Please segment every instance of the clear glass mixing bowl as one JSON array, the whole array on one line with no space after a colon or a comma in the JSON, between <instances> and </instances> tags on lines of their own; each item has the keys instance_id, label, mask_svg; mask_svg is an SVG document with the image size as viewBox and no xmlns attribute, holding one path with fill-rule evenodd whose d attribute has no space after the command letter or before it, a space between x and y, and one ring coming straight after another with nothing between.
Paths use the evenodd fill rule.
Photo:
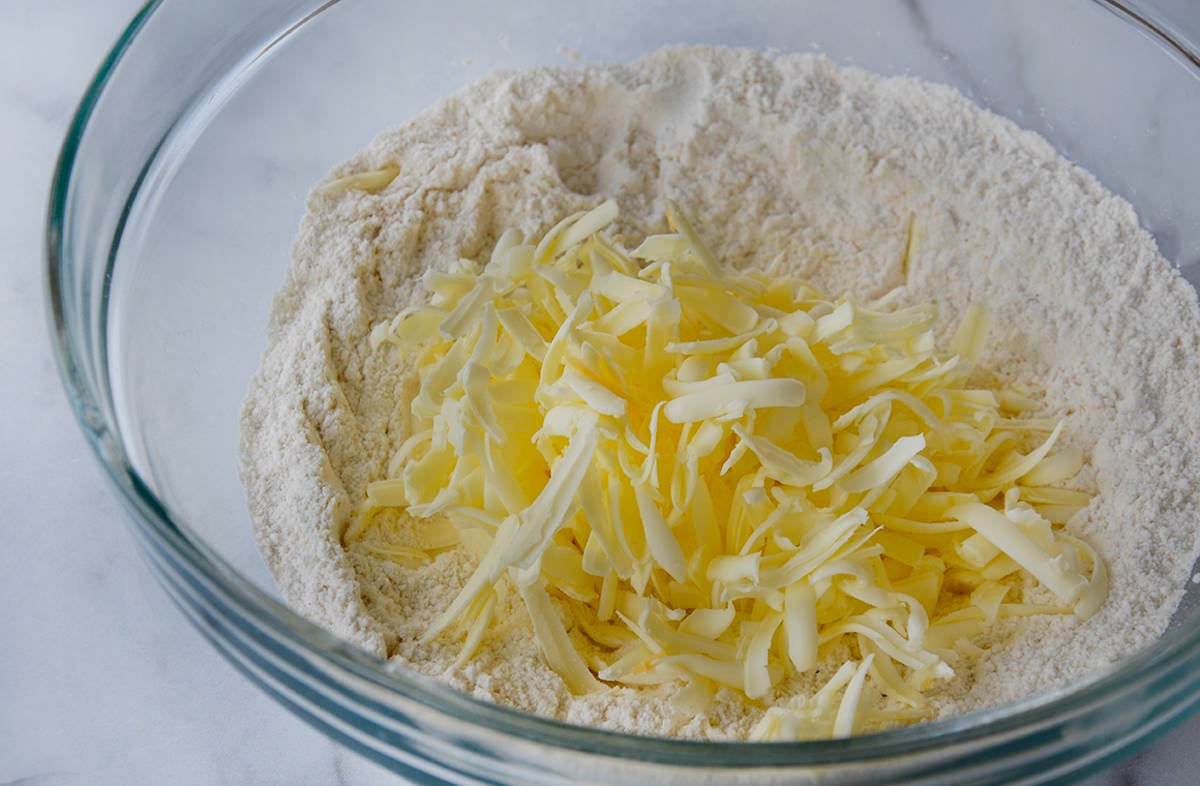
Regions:
<instances>
[{"instance_id":1,"label":"clear glass mixing bowl","mask_svg":"<svg viewBox=\"0 0 1200 786\"><path fill-rule=\"evenodd\" d=\"M1115 2L827 2L627 0L575 4L548 0L478 1L162 0L143 9L103 64L70 128L53 185L47 240L48 297L58 362L81 424L128 511L139 542L163 586L214 646L281 703L333 737L419 782L535 784L582 783L1040 783L1074 778L1105 765L1178 722L1200 701L1200 628L1195 594L1188 594L1170 630L1157 644L1070 690L971 716L847 740L780 744L719 744L643 738L563 725L483 703L387 665L309 624L283 605L256 551L236 472L238 409L263 345L271 297L289 265L289 246L311 184L375 135L493 68L564 62L572 50L587 60L626 60L670 42L716 43L788 50L819 48L840 62L947 83L1044 137L1133 203L1165 253L1193 283L1200 281L1200 61L1160 18Z\"/></svg>"}]
</instances>

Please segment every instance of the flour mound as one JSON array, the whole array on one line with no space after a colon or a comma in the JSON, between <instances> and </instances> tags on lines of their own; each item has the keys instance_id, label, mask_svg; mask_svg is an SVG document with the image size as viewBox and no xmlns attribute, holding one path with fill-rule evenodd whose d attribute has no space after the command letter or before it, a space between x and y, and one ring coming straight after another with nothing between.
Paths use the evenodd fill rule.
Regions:
<instances>
[{"instance_id":1,"label":"flour mound","mask_svg":"<svg viewBox=\"0 0 1200 786\"><path fill-rule=\"evenodd\" d=\"M1066 433L1091 459L1073 485L1098 495L1067 527L1096 547L1111 568L1111 597L1094 618L1044 617L997 627L988 653L932 695L941 715L1005 703L1075 681L1151 643L1168 625L1200 549L1196 423L1200 422L1200 313L1194 292L1159 254L1129 205L1054 152L1042 138L981 109L953 90L908 78L881 78L810 55L774 55L737 49L672 47L626 65L534 69L491 75L378 138L328 178L398 165L400 174L378 193L313 191L294 249L294 264L274 304L267 350L242 412L242 472L259 546L287 601L303 615L373 653L486 699L574 722L635 733L705 738L744 738L764 709L724 691L699 718L676 714L657 691L626 688L575 698L541 659L523 605L511 603L477 658L457 669L454 641L416 642L469 576L474 562L461 548L442 553L429 565L402 565L340 542L352 511L411 429L407 402L415 392L415 372L367 342L370 328L423 296L418 276L462 257L481 259L508 226L537 237L564 216L612 197L622 206L615 234L630 246L664 227L666 199L682 204L720 258L737 267L765 266L781 253L789 270L829 292L865 302L902 286L897 304L932 302L944 327L956 325L969 301L987 302L995 318L981 365L1001 384L1022 384L1044 392L1044 416L1066 418ZM416 536L416 521L392 513L398 531ZM906 264L909 225L919 230Z\"/></svg>"}]
</instances>

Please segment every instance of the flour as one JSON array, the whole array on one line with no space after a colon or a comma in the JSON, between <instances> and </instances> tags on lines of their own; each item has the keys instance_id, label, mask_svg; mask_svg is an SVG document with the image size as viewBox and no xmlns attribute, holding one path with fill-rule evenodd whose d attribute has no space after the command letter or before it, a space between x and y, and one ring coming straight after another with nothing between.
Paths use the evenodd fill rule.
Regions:
<instances>
[{"instance_id":1,"label":"flour","mask_svg":"<svg viewBox=\"0 0 1200 786\"><path fill-rule=\"evenodd\" d=\"M242 473L259 544L284 596L300 613L369 651L480 697L573 722L639 734L743 738L763 710L722 692L703 717L676 714L660 692L627 688L575 698L543 662L523 606L513 599L477 658L456 668L457 641L416 642L435 616L448 605L474 566L464 549L445 550L430 564L405 564L339 542L351 512L407 434L416 376L385 351L370 352L367 335L373 325L423 297L418 274L462 258L482 258L507 226L537 236L563 216L616 196L622 209L616 233L629 245L664 227L665 200L682 203L720 257L734 266L764 266L781 253L789 272L865 303L900 286L896 303L935 303L948 331L970 301L985 301L996 315L982 364L1000 381L1044 391L1045 415L1066 418L1068 438L1086 450L1091 463L1072 484L1098 495L1068 526L1098 548L1112 573L1110 599L1094 618L1044 617L997 627L988 654L931 694L940 714L949 715L1012 701L1077 680L1149 644L1164 631L1197 556L1200 475L1195 424L1200 423L1200 315L1193 290L1166 264L1129 206L1035 135L979 108L949 88L837 67L825 58L713 48L670 48L628 65L538 69L492 75L379 138L330 177L399 165L400 175L379 193L313 194L294 249L295 263L274 305L268 349L244 407ZM390 513L397 537L417 545L427 525ZM910 224L916 232L905 264Z\"/></svg>"}]
</instances>

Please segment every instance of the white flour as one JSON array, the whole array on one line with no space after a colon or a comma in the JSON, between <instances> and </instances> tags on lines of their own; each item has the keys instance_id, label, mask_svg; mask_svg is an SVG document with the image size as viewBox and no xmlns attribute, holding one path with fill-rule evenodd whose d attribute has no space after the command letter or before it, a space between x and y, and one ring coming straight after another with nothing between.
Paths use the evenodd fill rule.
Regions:
<instances>
[{"instance_id":1,"label":"white flour","mask_svg":"<svg viewBox=\"0 0 1200 786\"><path fill-rule=\"evenodd\" d=\"M463 551L446 552L426 567L400 566L339 545L348 515L408 432L407 398L415 387L388 352L369 353L367 331L421 294L416 275L462 256L479 259L508 225L537 236L562 216L616 196L621 206L618 231L629 244L662 229L666 198L683 205L720 257L737 266L764 265L782 251L794 271L834 294L847 293L862 303L904 284L902 301L935 303L950 327L970 300L988 302L996 317L982 366L1045 392L1047 414L1067 418L1067 433L1092 459L1075 484L1099 495L1068 527L1096 546L1111 567L1111 598L1093 619L1043 618L995 632L994 650L933 697L943 715L1015 700L1080 678L1148 644L1166 627L1198 552L1200 462L1194 454L1200 413L1200 314L1193 291L1161 257L1129 205L1052 151L1043 139L979 108L949 88L838 67L823 58L707 48L671 48L626 66L532 70L491 76L378 139L333 176L398 164L401 174L379 194L313 195L295 247L295 264L275 304L268 350L246 401L243 423L243 473L260 547L287 600L304 615L368 650L485 698L566 720L644 734L743 737L761 711L723 693L703 718L677 716L659 693L625 688L576 699L541 660L523 606L515 602L475 662L453 670L457 642L418 646L415 640L455 594L473 566ZM902 264L910 220L920 237L906 270Z\"/></svg>"}]
</instances>

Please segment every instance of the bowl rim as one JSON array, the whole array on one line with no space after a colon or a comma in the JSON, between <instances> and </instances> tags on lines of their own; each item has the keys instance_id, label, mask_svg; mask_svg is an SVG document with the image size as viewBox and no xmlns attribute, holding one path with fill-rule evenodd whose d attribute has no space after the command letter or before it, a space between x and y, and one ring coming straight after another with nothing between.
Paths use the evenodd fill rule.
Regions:
<instances>
[{"instance_id":1,"label":"bowl rim","mask_svg":"<svg viewBox=\"0 0 1200 786\"><path fill-rule=\"evenodd\" d=\"M134 16L98 68L71 118L52 178L45 227L43 271L49 332L59 375L76 418L107 479L129 511L131 523L148 542L166 550L174 569L182 569L241 617L374 694L399 697L491 731L564 750L695 767L749 768L854 763L918 754L941 748L997 744L1018 749L1038 744L1027 739L1031 730L1046 729L1115 705L1118 699L1154 688L1159 677L1200 655L1200 626L1171 628L1149 647L1078 683L998 707L844 739L785 742L709 741L642 736L570 724L477 699L424 676L399 668L338 638L296 613L236 571L230 563L198 539L191 539L126 458L117 422L106 403L111 401L106 359L101 356L99 375L88 374L89 360L72 339L75 318L64 296L64 267L69 265L63 242L81 140L119 64L165 0L149 0ZM1200 71L1200 53L1168 24L1124 0L1090 0L1152 38ZM107 325L107 290L129 207L142 184L134 182L107 256L101 323ZM353 698L387 715L398 716L393 705L354 691ZM339 1L314 2L314 10L282 33L286 35Z\"/></svg>"}]
</instances>

